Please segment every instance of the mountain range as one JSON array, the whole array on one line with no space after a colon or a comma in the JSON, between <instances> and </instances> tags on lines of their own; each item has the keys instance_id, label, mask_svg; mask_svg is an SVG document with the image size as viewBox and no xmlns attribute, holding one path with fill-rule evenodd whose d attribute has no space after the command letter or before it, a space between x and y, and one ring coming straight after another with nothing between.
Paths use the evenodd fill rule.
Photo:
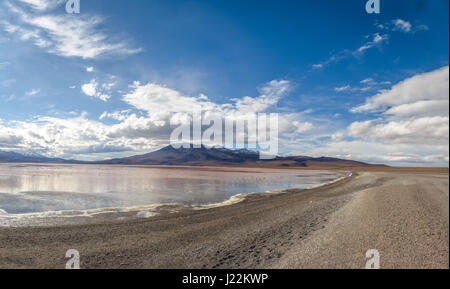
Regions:
<instances>
[{"instance_id":1,"label":"mountain range","mask_svg":"<svg viewBox=\"0 0 450 289\"><path fill-rule=\"evenodd\" d=\"M0 151L0 163L70 163L77 162L72 160L67 160L60 158L49 158L38 154L32 153L20 153L14 152Z\"/></svg>"},{"instance_id":2,"label":"mountain range","mask_svg":"<svg viewBox=\"0 0 450 289\"><path fill-rule=\"evenodd\" d=\"M168 146L156 151L146 154L122 158L93 162L84 162L73 160L67 160L59 158L49 158L36 154L22 154L15 152L8 152L0 151L0 162L15 163L82 163L105 164L140 165L195 166L231 166L254 167L331 167L336 168L355 167L378 166L356 161L327 157L321 157L317 158L305 156L278 156L270 160L260 160L259 156L259 152L245 149L236 150L232 150L224 148L208 148L204 146L195 149L191 144L190 148L176 148Z\"/></svg>"}]
</instances>

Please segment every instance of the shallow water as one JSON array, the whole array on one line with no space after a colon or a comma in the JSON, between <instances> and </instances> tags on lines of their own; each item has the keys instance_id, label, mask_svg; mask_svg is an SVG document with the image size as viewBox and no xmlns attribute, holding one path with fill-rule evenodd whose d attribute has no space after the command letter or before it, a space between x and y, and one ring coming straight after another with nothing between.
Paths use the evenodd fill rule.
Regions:
<instances>
[{"instance_id":1,"label":"shallow water","mask_svg":"<svg viewBox=\"0 0 450 289\"><path fill-rule=\"evenodd\" d=\"M0 215L11 214L38 213L51 211L84 210L103 208L119 208L157 204L177 204L190 206L203 205L222 202L237 194L269 191L287 188L306 188L333 180L340 176L335 172L319 171L263 169L183 168L160 168L96 165L62 165L0 164Z\"/></svg>"}]
</instances>

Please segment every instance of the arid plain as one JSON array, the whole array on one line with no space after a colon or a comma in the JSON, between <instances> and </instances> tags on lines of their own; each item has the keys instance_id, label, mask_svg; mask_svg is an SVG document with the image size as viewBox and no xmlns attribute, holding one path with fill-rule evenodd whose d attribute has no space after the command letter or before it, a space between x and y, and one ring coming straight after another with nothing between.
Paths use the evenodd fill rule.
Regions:
<instances>
[{"instance_id":1,"label":"arid plain","mask_svg":"<svg viewBox=\"0 0 450 289\"><path fill-rule=\"evenodd\" d=\"M449 268L449 180L448 169L408 169L382 168L355 172L352 176L330 185L308 190L290 190L280 194L259 194L250 196L240 203L204 210L183 210L179 212L163 214L147 219L135 219L130 221L109 223L99 220L99 224L40 228L0 228L0 268L64 268L66 262L65 253L69 248L80 251L82 268L364 268L367 260L365 254L370 248L380 251L380 268Z\"/></svg>"}]
</instances>

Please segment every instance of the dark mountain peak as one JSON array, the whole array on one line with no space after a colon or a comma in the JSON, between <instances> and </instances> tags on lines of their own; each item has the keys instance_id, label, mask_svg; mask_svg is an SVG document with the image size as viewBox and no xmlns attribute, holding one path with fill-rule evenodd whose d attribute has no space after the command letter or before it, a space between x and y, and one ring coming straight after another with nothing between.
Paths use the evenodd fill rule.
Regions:
<instances>
[{"instance_id":1,"label":"dark mountain peak","mask_svg":"<svg viewBox=\"0 0 450 289\"><path fill-rule=\"evenodd\" d=\"M185 152L191 150L203 150L212 149L204 145L199 146L192 144L178 144L176 145L169 145L157 151L158 152Z\"/></svg>"},{"instance_id":2,"label":"dark mountain peak","mask_svg":"<svg viewBox=\"0 0 450 289\"><path fill-rule=\"evenodd\" d=\"M233 153L238 154L255 155L259 155L259 152L258 151L254 151L246 149L240 149L232 151Z\"/></svg>"},{"instance_id":3,"label":"dark mountain peak","mask_svg":"<svg viewBox=\"0 0 450 289\"><path fill-rule=\"evenodd\" d=\"M175 165L198 166L237 166L260 167L340 167L363 166L368 166L368 164L347 160L326 157L316 158L304 156L290 156L286 157L280 156L270 160L266 160L260 159L259 152L247 149L241 149L233 150L222 147L209 147L204 145L197 147L191 144L188 144L180 147L166 146L154 152L143 155L138 155L126 158L109 160L99 163L110 164L125 164L148 165Z\"/></svg>"}]
</instances>

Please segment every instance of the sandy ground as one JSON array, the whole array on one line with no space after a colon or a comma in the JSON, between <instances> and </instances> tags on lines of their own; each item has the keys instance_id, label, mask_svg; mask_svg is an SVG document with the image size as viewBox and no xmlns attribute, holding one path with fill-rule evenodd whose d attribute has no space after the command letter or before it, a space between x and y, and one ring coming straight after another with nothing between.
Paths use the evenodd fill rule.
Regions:
<instances>
[{"instance_id":1,"label":"sandy ground","mask_svg":"<svg viewBox=\"0 0 450 289\"><path fill-rule=\"evenodd\" d=\"M341 182L312 190L292 191L278 195L255 195L240 203L229 206L199 211L187 210L182 212L120 223L46 228L0 228L0 268L64 268L67 260L64 255L68 249L76 249L81 253L81 268L364 268L367 260L365 254L368 249L379 250L381 268L449 268L449 184L448 173L428 172L361 172Z\"/></svg>"}]
</instances>

